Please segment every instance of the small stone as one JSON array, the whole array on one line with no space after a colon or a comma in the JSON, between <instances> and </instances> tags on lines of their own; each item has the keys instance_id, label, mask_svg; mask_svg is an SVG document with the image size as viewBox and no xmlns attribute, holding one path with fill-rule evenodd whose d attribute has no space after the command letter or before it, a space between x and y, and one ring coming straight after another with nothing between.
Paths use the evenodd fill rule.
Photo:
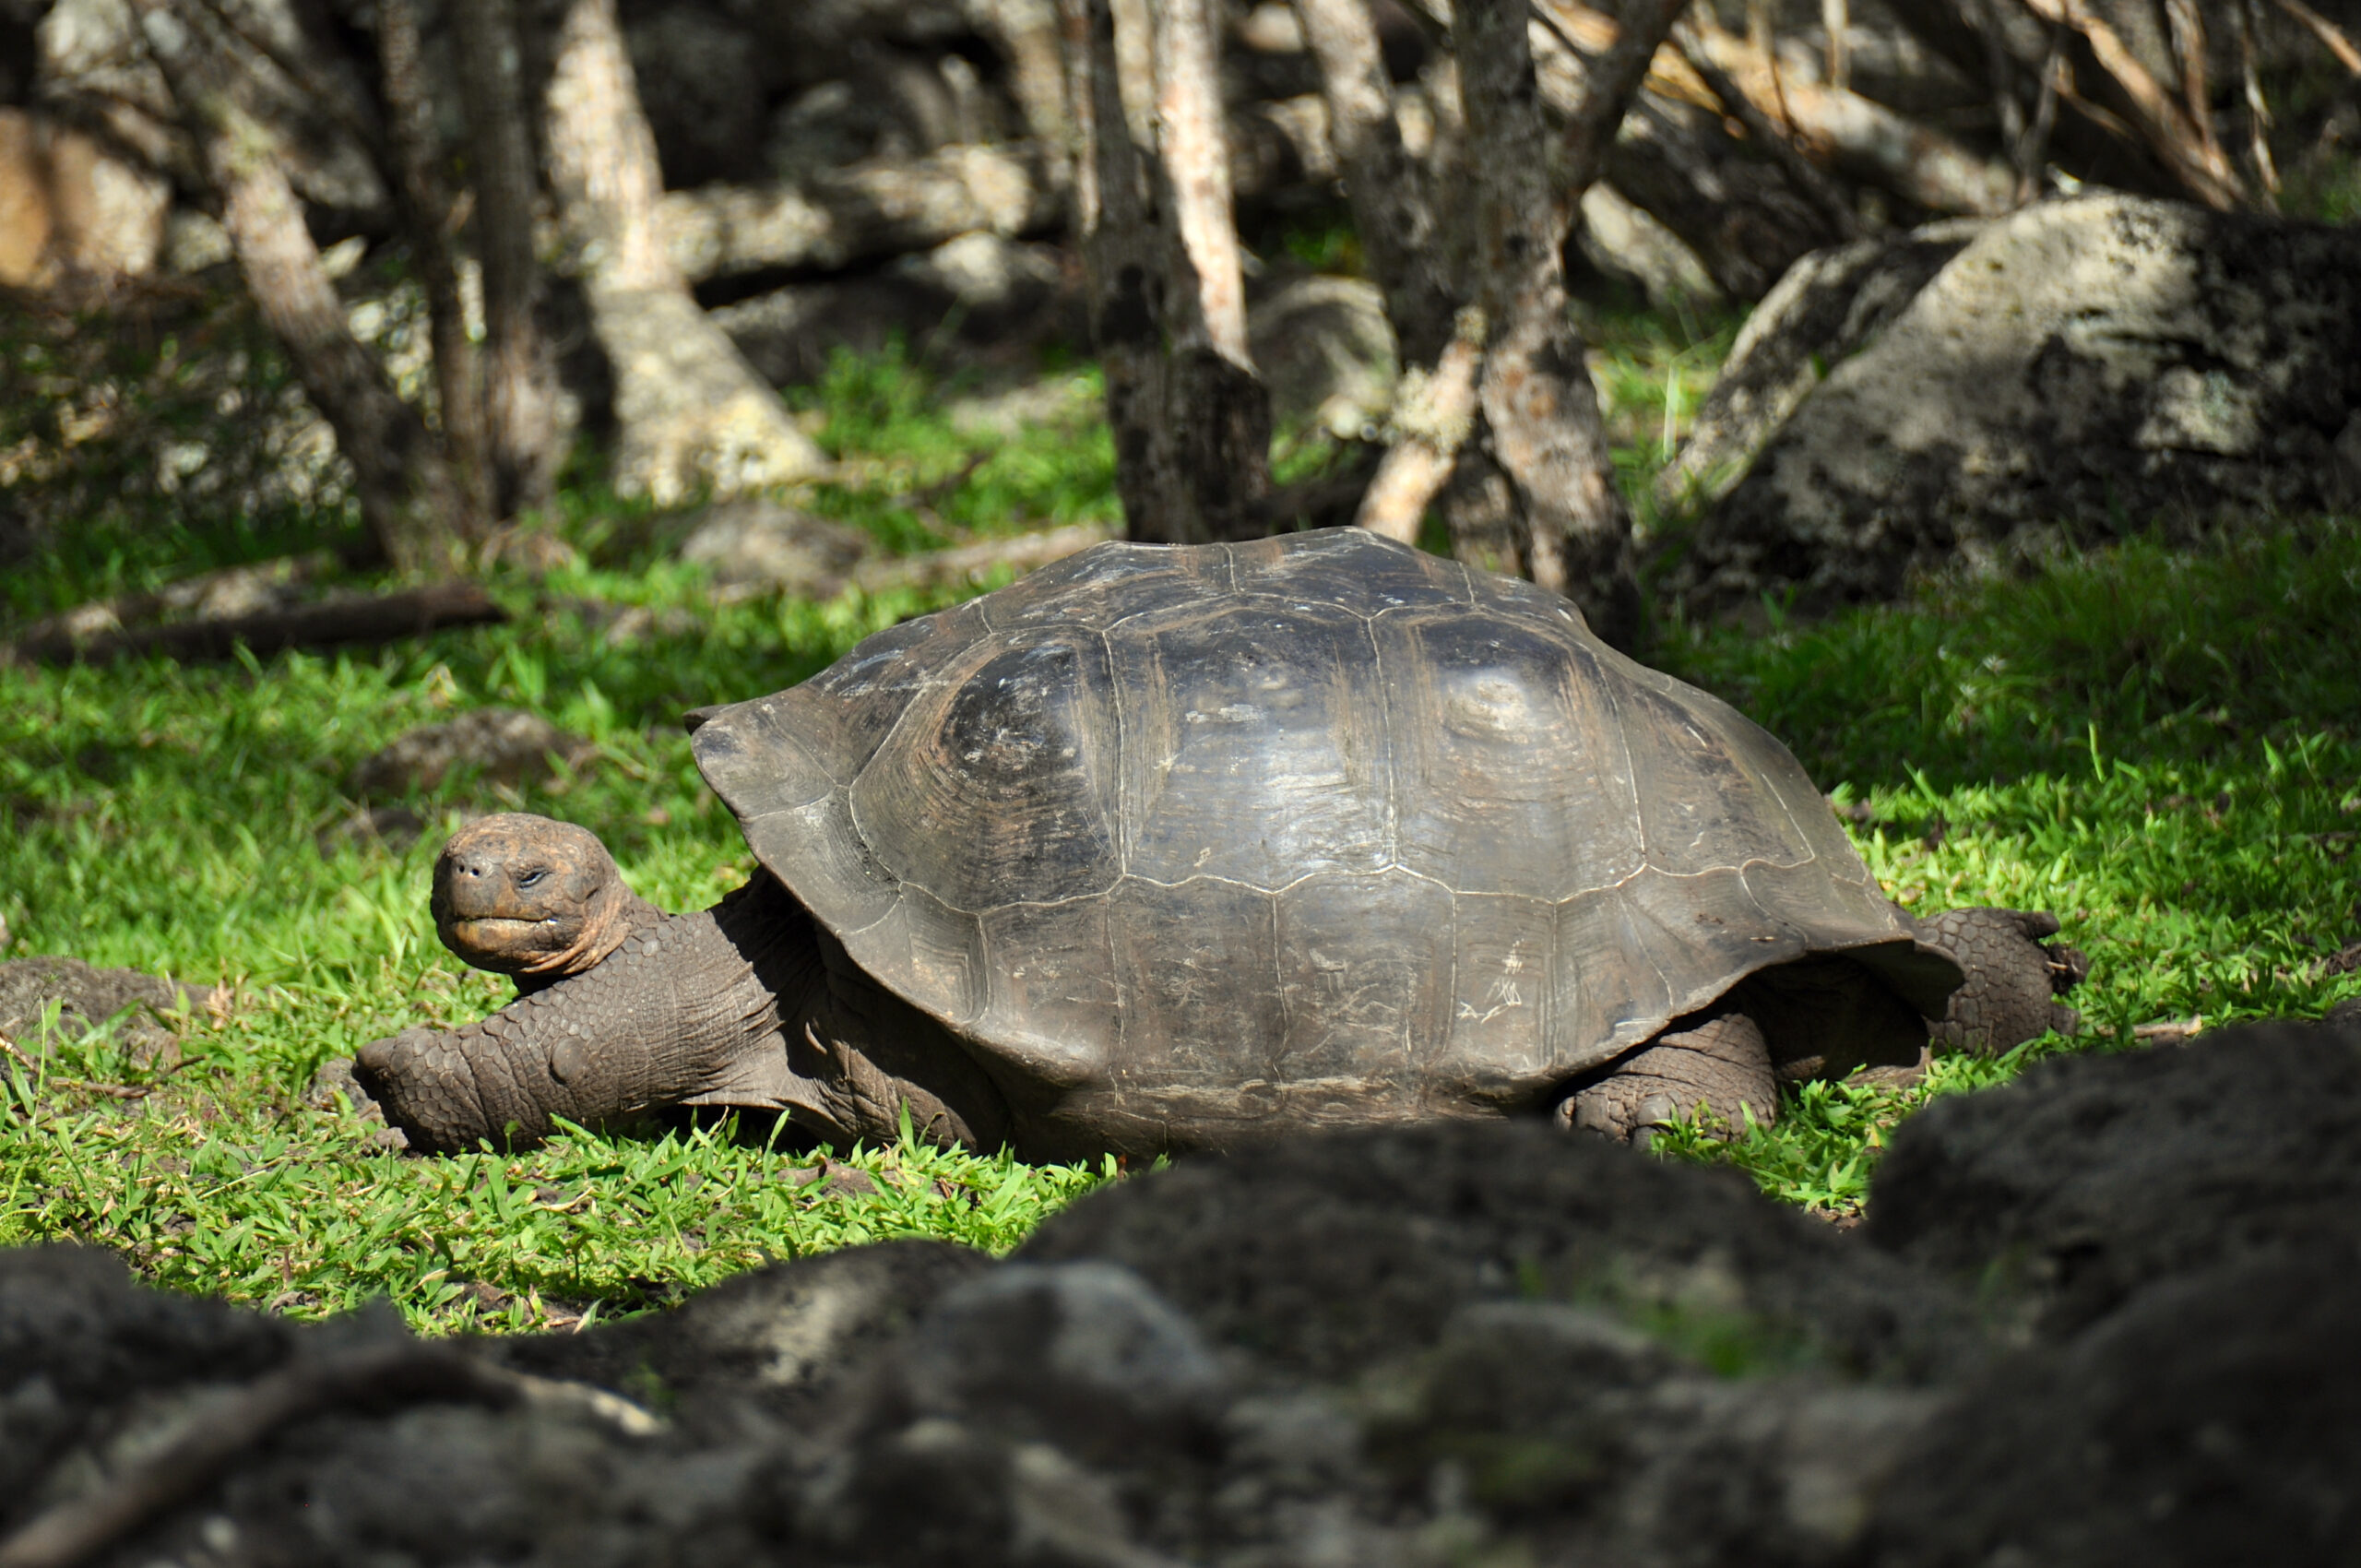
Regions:
<instances>
[{"instance_id":1,"label":"small stone","mask_svg":"<svg viewBox=\"0 0 2361 1568\"><path fill-rule=\"evenodd\" d=\"M708 566L718 582L729 587L775 588L796 597L825 600L842 591L856 568L875 552L875 545L864 532L771 501L753 499L721 503L706 508L679 551L681 560Z\"/></svg>"}]
</instances>

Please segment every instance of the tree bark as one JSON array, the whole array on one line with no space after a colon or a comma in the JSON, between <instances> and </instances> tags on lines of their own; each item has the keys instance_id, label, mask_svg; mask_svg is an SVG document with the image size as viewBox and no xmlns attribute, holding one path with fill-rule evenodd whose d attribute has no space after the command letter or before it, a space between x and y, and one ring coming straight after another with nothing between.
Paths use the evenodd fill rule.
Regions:
<instances>
[{"instance_id":1,"label":"tree bark","mask_svg":"<svg viewBox=\"0 0 2361 1568\"><path fill-rule=\"evenodd\" d=\"M1232 219L1211 24L1204 0L1175 0L1157 18L1157 144L1145 148L1135 142L1126 116L1111 0L1078 0L1069 24L1081 36L1069 59L1077 77L1072 98L1087 159L1076 189L1094 336L1100 352L1117 456L1117 482L1131 539L1190 543L1255 536L1266 524L1258 504L1269 492L1270 404L1246 354L1243 288Z\"/></svg>"},{"instance_id":2,"label":"tree bark","mask_svg":"<svg viewBox=\"0 0 2361 1568\"><path fill-rule=\"evenodd\" d=\"M1432 363L1451 339L1459 294L1423 169L1403 144L1378 30L1364 0L1294 0L1294 10L1310 52L1319 65L1332 145L1370 271L1380 288L1406 363Z\"/></svg>"},{"instance_id":3,"label":"tree bark","mask_svg":"<svg viewBox=\"0 0 2361 1568\"><path fill-rule=\"evenodd\" d=\"M1560 258L1566 226L1582 191L1551 188L1547 133L1528 38L1527 0L1457 0L1452 27L1467 127L1477 291L1488 334L1477 393L1482 425L1477 437L1503 479L1514 511L1512 530L1523 569L1536 583L1574 600L1599 635L1617 646L1631 647L1640 633L1641 609L1628 512L1614 484L1611 457L1582 339L1568 315ZM1586 101L1572 118L1570 138L1574 172L1598 161L1594 147L1620 117L1620 103L1606 109ZM1634 69L1622 61L1596 74L1600 86L1619 82L1624 102L1643 71L1652 45ZM1677 15L1669 0L1650 2Z\"/></svg>"},{"instance_id":4,"label":"tree bark","mask_svg":"<svg viewBox=\"0 0 2361 1568\"><path fill-rule=\"evenodd\" d=\"M354 338L284 172L279 153L267 130L240 108L219 78L219 65L191 16L159 0L143 0L140 15L145 38L185 119L243 277L264 320L283 344L307 395L334 431L340 451L353 470L364 522L382 557L400 571L438 571L452 566L461 542L465 501L444 455L419 415L397 397L377 359Z\"/></svg>"},{"instance_id":5,"label":"tree bark","mask_svg":"<svg viewBox=\"0 0 2361 1568\"><path fill-rule=\"evenodd\" d=\"M378 0L376 15L382 89L386 106L389 179L428 305L430 338L444 442L465 507L460 531L469 541L482 538L492 518L492 498L485 457L485 436L474 346L469 337L457 263L448 229L451 202L437 167L437 138L421 56L422 45L416 0Z\"/></svg>"},{"instance_id":6,"label":"tree bark","mask_svg":"<svg viewBox=\"0 0 2361 1568\"><path fill-rule=\"evenodd\" d=\"M667 254L657 217L662 181L612 0L570 0L560 31L545 98L545 141L551 184L590 308L594 330L612 367L618 440L613 476L617 491L671 505L702 489L724 494L817 475L826 468L824 457L694 299Z\"/></svg>"},{"instance_id":7,"label":"tree bark","mask_svg":"<svg viewBox=\"0 0 2361 1568\"><path fill-rule=\"evenodd\" d=\"M547 508L553 499L558 442L556 375L550 350L535 314L542 284L531 232L539 186L522 84L522 49L511 0L469 0L452 10L458 81L468 125L473 175L477 247L482 280L485 340L481 369L485 457L492 516L503 518Z\"/></svg>"}]
</instances>

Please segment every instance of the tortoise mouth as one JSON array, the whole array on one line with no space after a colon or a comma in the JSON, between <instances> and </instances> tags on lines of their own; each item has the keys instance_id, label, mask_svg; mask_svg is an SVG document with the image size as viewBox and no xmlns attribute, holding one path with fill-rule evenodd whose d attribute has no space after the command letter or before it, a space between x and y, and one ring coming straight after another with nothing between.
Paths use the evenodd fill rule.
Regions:
<instances>
[{"instance_id":1,"label":"tortoise mouth","mask_svg":"<svg viewBox=\"0 0 2361 1568\"><path fill-rule=\"evenodd\" d=\"M449 922L452 934L472 945L493 947L514 946L521 940L545 929L552 931L559 924L556 917L472 916L454 919Z\"/></svg>"}]
</instances>

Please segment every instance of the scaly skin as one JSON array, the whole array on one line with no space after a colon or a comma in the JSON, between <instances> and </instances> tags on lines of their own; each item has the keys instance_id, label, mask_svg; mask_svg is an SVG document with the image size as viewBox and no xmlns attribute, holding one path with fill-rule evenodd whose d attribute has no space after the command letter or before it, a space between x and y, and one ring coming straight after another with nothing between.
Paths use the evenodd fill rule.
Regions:
<instances>
[{"instance_id":1,"label":"scaly skin","mask_svg":"<svg viewBox=\"0 0 2361 1568\"><path fill-rule=\"evenodd\" d=\"M419 1151L465 1151L481 1140L517 1148L549 1136L558 1117L587 1125L648 1108L701 1100L786 1110L800 1123L842 1145L896 1137L905 1105L919 1134L940 1141L996 1149L1009 1134L1009 1112L998 1089L944 1029L874 985L768 873L763 873L706 911L669 917L646 908L608 957L578 973L532 989L493 1016L447 1033L415 1028L362 1048L354 1076Z\"/></svg>"},{"instance_id":2,"label":"scaly skin","mask_svg":"<svg viewBox=\"0 0 2361 1568\"><path fill-rule=\"evenodd\" d=\"M1968 977L1951 999L1944 1019L1933 1022L1930 1033L1934 1045L1983 1056L1999 1055L2050 1029L2071 1034L2080 1028L2080 1015L2056 999L2076 986L2088 973L2088 959L2076 948L2046 942L2060 930L2058 918L2046 912L1977 908L1948 911L1916 921L1918 939L1951 955Z\"/></svg>"},{"instance_id":3,"label":"scaly skin","mask_svg":"<svg viewBox=\"0 0 2361 1568\"><path fill-rule=\"evenodd\" d=\"M531 989L492 1016L445 1034L417 1028L364 1047L356 1060L355 1075L418 1148L447 1151L471 1147L480 1137L522 1146L548 1135L557 1116L584 1123L694 1098L724 1080L742 1052L782 1050L779 985L799 991L789 927L763 918L762 900L743 889L706 911L637 921L607 958L576 975Z\"/></svg>"},{"instance_id":4,"label":"scaly skin","mask_svg":"<svg viewBox=\"0 0 2361 1568\"><path fill-rule=\"evenodd\" d=\"M1652 1126L1687 1120L1702 1104L1731 1136L1745 1130L1741 1105L1763 1126L1777 1120L1777 1079L1800 1065L1808 1075L1839 1076L1858 1060L1849 1041L1801 1063L1777 1062L1757 1021L1735 1007L1715 1016L1680 1021L1558 1104L1560 1123L1619 1141L1648 1142ZM2044 941L2058 932L2058 921L2047 913L1981 908L1950 911L1915 922L1918 940L1952 956L1965 975L1941 1019L1924 1020L1928 1037L1936 1047L1997 1055L2051 1028L2070 1034L2080 1026L2077 1013L2055 1000L2087 975L2088 962L2079 950ZM1786 1028L1809 1035L1810 1023L1841 1024L1863 998L1845 996L1840 980L1814 1006L1814 1017L1799 1031L1789 996ZM1726 1006L1750 993L1744 984L1725 1000Z\"/></svg>"}]
</instances>

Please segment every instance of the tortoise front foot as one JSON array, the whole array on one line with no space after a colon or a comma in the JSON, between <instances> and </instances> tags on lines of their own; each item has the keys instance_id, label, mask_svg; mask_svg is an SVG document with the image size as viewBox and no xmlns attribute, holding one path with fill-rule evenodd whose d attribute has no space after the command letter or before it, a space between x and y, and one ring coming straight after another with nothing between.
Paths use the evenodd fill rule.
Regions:
<instances>
[{"instance_id":1,"label":"tortoise front foot","mask_svg":"<svg viewBox=\"0 0 2361 1568\"><path fill-rule=\"evenodd\" d=\"M1966 977L1940 1019L1928 1020L1933 1045L1985 1056L1999 1055L2049 1030L2070 1035L2080 1029L2080 1014L2058 1000L2088 975L2088 959L2078 949L2048 941L2060 930L2058 920L2048 912L1977 908L1951 910L1916 921L1920 942L1942 949L1958 963Z\"/></svg>"},{"instance_id":2,"label":"tortoise front foot","mask_svg":"<svg viewBox=\"0 0 2361 1568\"><path fill-rule=\"evenodd\" d=\"M451 1034L416 1027L363 1046L355 1057L352 1072L358 1086L380 1106L388 1123L408 1135L409 1147L420 1152L453 1153L471 1149L483 1138L513 1147L529 1146L550 1132L547 1111L509 1060L503 1042L481 1024Z\"/></svg>"},{"instance_id":3,"label":"tortoise front foot","mask_svg":"<svg viewBox=\"0 0 2361 1568\"><path fill-rule=\"evenodd\" d=\"M1756 1124L1771 1125L1777 1114L1777 1086L1766 1041L1761 1028L1743 1013L1727 1012L1684 1028L1679 1025L1611 1065L1606 1074L1561 1099L1555 1111L1560 1124L1646 1147L1655 1127L1681 1123L1703 1110L1724 1123L1726 1137L1743 1132L1749 1112Z\"/></svg>"}]
</instances>

